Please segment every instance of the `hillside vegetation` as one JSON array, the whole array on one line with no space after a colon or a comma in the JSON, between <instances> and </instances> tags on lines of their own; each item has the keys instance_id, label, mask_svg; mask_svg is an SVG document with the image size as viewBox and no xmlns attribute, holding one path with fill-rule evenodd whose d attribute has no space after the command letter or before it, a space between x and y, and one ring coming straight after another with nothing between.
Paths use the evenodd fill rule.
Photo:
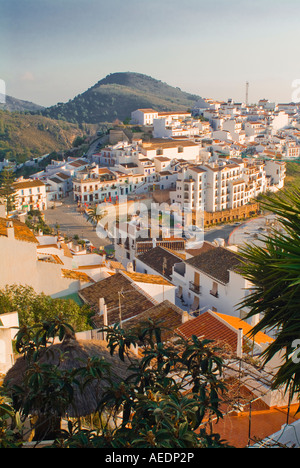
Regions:
<instances>
[{"instance_id":1,"label":"hillside vegetation","mask_svg":"<svg viewBox=\"0 0 300 468\"><path fill-rule=\"evenodd\" d=\"M90 125L81 125L52 119L39 115L32 115L27 113L11 112L0 109L0 161L6 158L17 163L21 163L31 158L56 151L60 151L69 149L77 137L92 134L97 130Z\"/></svg>"},{"instance_id":2,"label":"hillside vegetation","mask_svg":"<svg viewBox=\"0 0 300 468\"><path fill-rule=\"evenodd\" d=\"M285 188L289 189L292 188L300 188L300 161L298 162L294 162L288 161L286 164L286 170L287 168L286 175L285 184Z\"/></svg>"},{"instance_id":3,"label":"hillside vegetation","mask_svg":"<svg viewBox=\"0 0 300 468\"><path fill-rule=\"evenodd\" d=\"M102 122L113 122L117 119L123 121L131 116L131 112L139 108L153 108L159 111L163 111L186 110L192 107L199 97L182 91L178 88L169 85L146 75L135 73L125 72L127 73L116 73L109 75L84 92L73 99L66 103L59 103L54 106L41 110L43 115L53 118L64 119L70 122L98 124Z\"/></svg>"},{"instance_id":4,"label":"hillside vegetation","mask_svg":"<svg viewBox=\"0 0 300 468\"><path fill-rule=\"evenodd\" d=\"M12 112L19 111L17 112L35 111L33 112L43 109L43 106L41 106L32 102L18 99L11 96L6 95L5 98L5 103L0 103L0 110L7 110Z\"/></svg>"}]
</instances>

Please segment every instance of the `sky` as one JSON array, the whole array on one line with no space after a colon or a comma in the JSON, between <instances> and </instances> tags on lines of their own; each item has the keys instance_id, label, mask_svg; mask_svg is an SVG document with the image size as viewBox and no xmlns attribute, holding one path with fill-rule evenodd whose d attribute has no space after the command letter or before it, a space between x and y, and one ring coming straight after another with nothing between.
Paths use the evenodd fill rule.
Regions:
<instances>
[{"instance_id":1,"label":"sky","mask_svg":"<svg viewBox=\"0 0 300 468\"><path fill-rule=\"evenodd\" d=\"M288 102L292 100L293 82L300 79L299 45L300 41L300 0L125 0L0 0L0 80L4 81L8 95L45 106L67 101L80 94L110 73L131 71L146 74L188 92L204 97L245 101L246 80L249 82L249 102L256 102L262 98L277 102Z\"/></svg>"}]
</instances>

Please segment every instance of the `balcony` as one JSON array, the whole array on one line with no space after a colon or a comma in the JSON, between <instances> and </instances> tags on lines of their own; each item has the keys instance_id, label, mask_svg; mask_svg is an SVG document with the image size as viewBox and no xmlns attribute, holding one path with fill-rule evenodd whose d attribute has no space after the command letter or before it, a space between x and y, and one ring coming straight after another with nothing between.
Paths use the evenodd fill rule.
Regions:
<instances>
[{"instance_id":1,"label":"balcony","mask_svg":"<svg viewBox=\"0 0 300 468\"><path fill-rule=\"evenodd\" d=\"M190 281L189 284L189 289L195 293L197 294L201 294L201 286L194 283L195 282Z\"/></svg>"}]
</instances>

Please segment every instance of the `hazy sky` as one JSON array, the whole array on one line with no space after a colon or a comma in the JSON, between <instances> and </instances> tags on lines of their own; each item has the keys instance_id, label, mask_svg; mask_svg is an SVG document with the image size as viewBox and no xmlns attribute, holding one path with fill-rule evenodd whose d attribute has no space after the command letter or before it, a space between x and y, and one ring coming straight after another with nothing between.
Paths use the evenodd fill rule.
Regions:
<instances>
[{"instance_id":1,"label":"hazy sky","mask_svg":"<svg viewBox=\"0 0 300 468\"><path fill-rule=\"evenodd\" d=\"M92 86L109 73L127 71L143 73L200 96L221 99L232 98L237 101L245 100L245 83L249 80L249 101L254 102L261 98L267 98L275 102L291 101L292 82L300 77L299 47L300 43L300 0L106 0L0 0L0 79L5 80L7 94L45 106L67 101Z\"/></svg>"}]
</instances>

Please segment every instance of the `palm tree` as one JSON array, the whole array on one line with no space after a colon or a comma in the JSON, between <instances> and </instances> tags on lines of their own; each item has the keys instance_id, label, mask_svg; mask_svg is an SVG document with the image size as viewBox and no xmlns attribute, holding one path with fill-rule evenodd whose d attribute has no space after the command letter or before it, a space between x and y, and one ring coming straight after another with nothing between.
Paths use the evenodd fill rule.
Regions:
<instances>
[{"instance_id":1,"label":"palm tree","mask_svg":"<svg viewBox=\"0 0 300 468\"><path fill-rule=\"evenodd\" d=\"M99 209L99 206L97 206L87 210L87 221L89 221L94 224L95 224L95 230L99 222L105 215L105 210L101 209Z\"/></svg>"},{"instance_id":2,"label":"palm tree","mask_svg":"<svg viewBox=\"0 0 300 468\"><path fill-rule=\"evenodd\" d=\"M253 292L243 300L240 306L250 308L248 318L259 315L260 319L258 323L253 329L251 335L255 335L258 331L273 330L275 334L275 341L265 350L264 359L266 363L280 352L284 357L283 365L278 369L273 382L273 388L285 387L286 392L289 388L291 397L300 394L300 368L295 357L295 344L300 337L300 193L299 188L294 188L288 191L281 191L271 197L265 196L261 203L262 207L276 215L280 228L273 228L269 237L263 237L264 246L250 245L245 246L241 252L243 259L241 270L241 274L255 285Z\"/></svg>"}]
</instances>

